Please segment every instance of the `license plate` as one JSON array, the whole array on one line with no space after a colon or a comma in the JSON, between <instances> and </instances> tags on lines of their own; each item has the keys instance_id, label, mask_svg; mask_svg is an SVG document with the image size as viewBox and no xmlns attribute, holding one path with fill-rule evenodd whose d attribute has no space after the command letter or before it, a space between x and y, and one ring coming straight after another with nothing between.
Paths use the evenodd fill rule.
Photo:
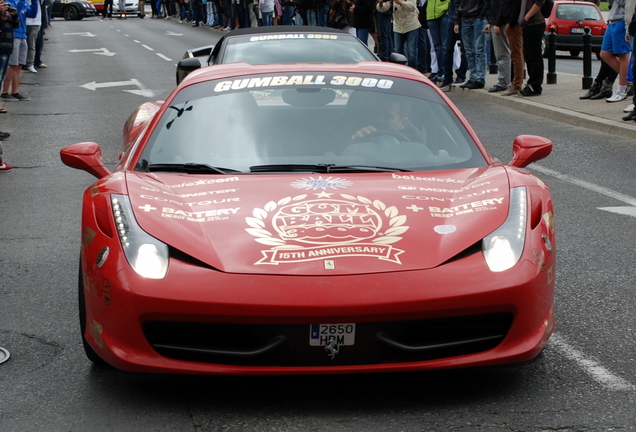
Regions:
<instances>
[{"instance_id":1,"label":"license plate","mask_svg":"<svg viewBox=\"0 0 636 432\"><path fill-rule=\"evenodd\" d=\"M314 324L310 325L310 346L326 346L331 340L335 340L338 345L341 346L354 345L355 341L355 323L349 323L345 324Z\"/></svg>"},{"instance_id":2,"label":"license plate","mask_svg":"<svg viewBox=\"0 0 636 432\"><path fill-rule=\"evenodd\" d=\"M584 28L571 28L570 31L571 33L578 34L584 34Z\"/></svg>"}]
</instances>

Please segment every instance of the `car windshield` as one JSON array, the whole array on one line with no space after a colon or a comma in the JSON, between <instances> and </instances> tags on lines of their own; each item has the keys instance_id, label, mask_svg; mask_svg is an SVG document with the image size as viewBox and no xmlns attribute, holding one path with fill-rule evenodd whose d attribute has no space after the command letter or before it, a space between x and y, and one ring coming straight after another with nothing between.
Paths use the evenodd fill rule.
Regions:
<instances>
[{"instance_id":1,"label":"car windshield","mask_svg":"<svg viewBox=\"0 0 636 432\"><path fill-rule=\"evenodd\" d=\"M343 172L410 171L477 167L487 165L484 157L460 121L443 99L426 84L398 78L359 74L304 73L300 74L251 75L233 78L229 80L205 82L183 88L173 99L152 133L137 163L137 170L208 173L303 172Z\"/></svg>"},{"instance_id":2,"label":"car windshield","mask_svg":"<svg viewBox=\"0 0 636 432\"><path fill-rule=\"evenodd\" d=\"M215 63L226 63L245 62L251 64L286 63L296 62L315 63L355 63L366 60L377 61L376 57L357 39L347 34L339 34L327 33L323 34L301 33L293 33L289 34L268 34L237 36L228 37L224 51L223 58L217 59Z\"/></svg>"},{"instance_id":3,"label":"car windshield","mask_svg":"<svg viewBox=\"0 0 636 432\"><path fill-rule=\"evenodd\" d=\"M602 20L602 16L598 9L593 5L576 3L578 4L563 4L557 5L556 17L561 20L576 21L598 21Z\"/></svg>"}]
</instances>

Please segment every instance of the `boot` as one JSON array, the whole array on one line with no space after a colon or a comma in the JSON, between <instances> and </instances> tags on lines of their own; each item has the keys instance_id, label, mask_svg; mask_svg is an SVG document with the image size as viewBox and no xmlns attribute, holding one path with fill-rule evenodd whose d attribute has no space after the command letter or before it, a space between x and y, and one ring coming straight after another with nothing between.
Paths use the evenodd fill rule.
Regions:
<instances>
[{"instance_id":1,"label":"boot","mask_svg":"<svg viewBox=\"0 0 636 432\"><path fill-rule=\"evenodd\" d=\"M622 118L623 121L629 121L631 120L636 121L636 108L634 108L634 110L630 113Z\"/></svg>"},{"instance_id":2,"label":"boot","mask_svg":"<svg viewBox=\"0 0 636 432\"><path fill-rule=\"evenodd\" d=\"M608 80L604 80L600 92L595 95L589 98L593 100L605 99L611 97L613 92L613 82Z\"/></svg>"},{"instance_id":3,"label":"boot","mask_svg":"<svg viewBox=\"0 0 636 432\"><path fill-rule=\"evenodd\" d=\"M594 81L587 93L579 97L579 99L583 100L592 98L592 96L594 96L600 92L603 85L599 82Z\"/></svg>"}]
</instances>

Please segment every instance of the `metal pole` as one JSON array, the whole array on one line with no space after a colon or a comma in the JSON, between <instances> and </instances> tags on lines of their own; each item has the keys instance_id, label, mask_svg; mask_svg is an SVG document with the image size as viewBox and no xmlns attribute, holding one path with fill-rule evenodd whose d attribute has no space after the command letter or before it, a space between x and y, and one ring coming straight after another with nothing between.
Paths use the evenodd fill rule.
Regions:
<instances>
[{"instance_id":1,"label":"metal pole","mask_svg":"<svg viewBox=\"0 0 636 432\"><path fill-rule=\"evenodd\" d=\"M549 31L548 40L548 47L547 45L548 53L548 71L546 79L547 84L557 84L556 65L556 36L555 31L557 30L553 27L550 27Z\"/></svg>"},{"instance_id":2,"label":"metal pole","mask_svg":"<svg viewBox=\"0 0 636 432\"><path fill-rule=\"evenodd\" d=\"M583 68L582 89L589 89L593 83L592 70L592 57L591 34L591 30L587 25L584 29L583 42Z\"/></svg>"}]
</instances>

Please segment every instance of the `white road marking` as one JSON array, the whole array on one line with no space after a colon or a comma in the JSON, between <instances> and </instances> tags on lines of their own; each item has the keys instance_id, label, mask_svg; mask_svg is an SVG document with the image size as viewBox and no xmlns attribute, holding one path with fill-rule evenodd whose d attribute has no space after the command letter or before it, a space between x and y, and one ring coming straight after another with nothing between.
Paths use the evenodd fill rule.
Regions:
<instances>
[{"instance_id":1,"label":"white road marking","mask_svg":"<svg viewBox=\"0 0 636 432\"><path fill-rule=\"evenodd\" d=\"M583 180L577 179L562 173L534 164L533 164L528 167L534 169L545 174L553 176L560 179L577 185L590 190L626 203L632 206L636 206L636 198L629 196L595 184Z\"/></svg>"},{"instance_id":2,"label":"white road marking","mask_svg":"<svg viewBox=\"0 0 636 432\"><path fill-rule=\"evenodd\" d=\"M133 85L141 88L141 85L137 79L132 79L128 81L109 82L101 83L92 82L79 86L94 91L98 88L104 88L122 86L126 86Z\"/></svg>"},{"instance_id":3,"label":"white road marking","mask_svg":"<svg viewBox=\"0 0 636 432\"><path fill-rule=\"evenodd\" d=\"M79 33L64 33L64 35L75 35L89 37L95 37L95 35L89 32L83 32Z\"/></svg>"},{"instance_id":4,"label":"white road marking","mask_svg":"<svg viewBox=\"0 0 636 432\"><path fill-rule=\"evenodd\" d=\"M98 55L113 56L117 53L111 52L106 48L100 48L98 49L77 49L69 50L68 52L74 53L78 53L91 52Z\"/></svg>"},{"instance_id":5,"label":"white road marking","mask_svg":"<svg viewBox=\"0 0 636 432\"><path fill-rule=\"evenodd\" d=\"M160 53L156 53L156 55L163 59L167 61L172 61L172 59Z\"/></svg>"},{"instance_id":6,"label":"white road marking","mask_svg":"<svg viewBox=\"0 0 636 432\"><path fill-rule=\"evenodd\" d=\"M559 335L554 333L551 338L549 344L555 347L570 360L573 361L597 382L609 390L616 391L632 391L636 390L636 386L622 378L615 375L595 361L586 357L582 352L572 347Z\"/></svg>"},{"instance_id":7,"label":"white road marking","mask_svg":"<svg viewBox=\"0 0 636 432\"><path fill-rule=\"evenodd\" d=\"M629 205L629 207L598 207L597 209L614 213L636 217L636 198L617 192L605 187L579 179L570 176L535 164L528 167L540 172L557 178L598 193L605 196L621 201Z\"/></svg>"},{"instance_id":8,"label":"white road marking","mask_svg":"<svg viewBox=\"0 0 636 432\"><path fill-rule=\"evenodd\" d=\"M143 44L142 43L142 47L146 48L147 50L154 51L154 49L147 45Z\"/></svg>"}]
</instances>

